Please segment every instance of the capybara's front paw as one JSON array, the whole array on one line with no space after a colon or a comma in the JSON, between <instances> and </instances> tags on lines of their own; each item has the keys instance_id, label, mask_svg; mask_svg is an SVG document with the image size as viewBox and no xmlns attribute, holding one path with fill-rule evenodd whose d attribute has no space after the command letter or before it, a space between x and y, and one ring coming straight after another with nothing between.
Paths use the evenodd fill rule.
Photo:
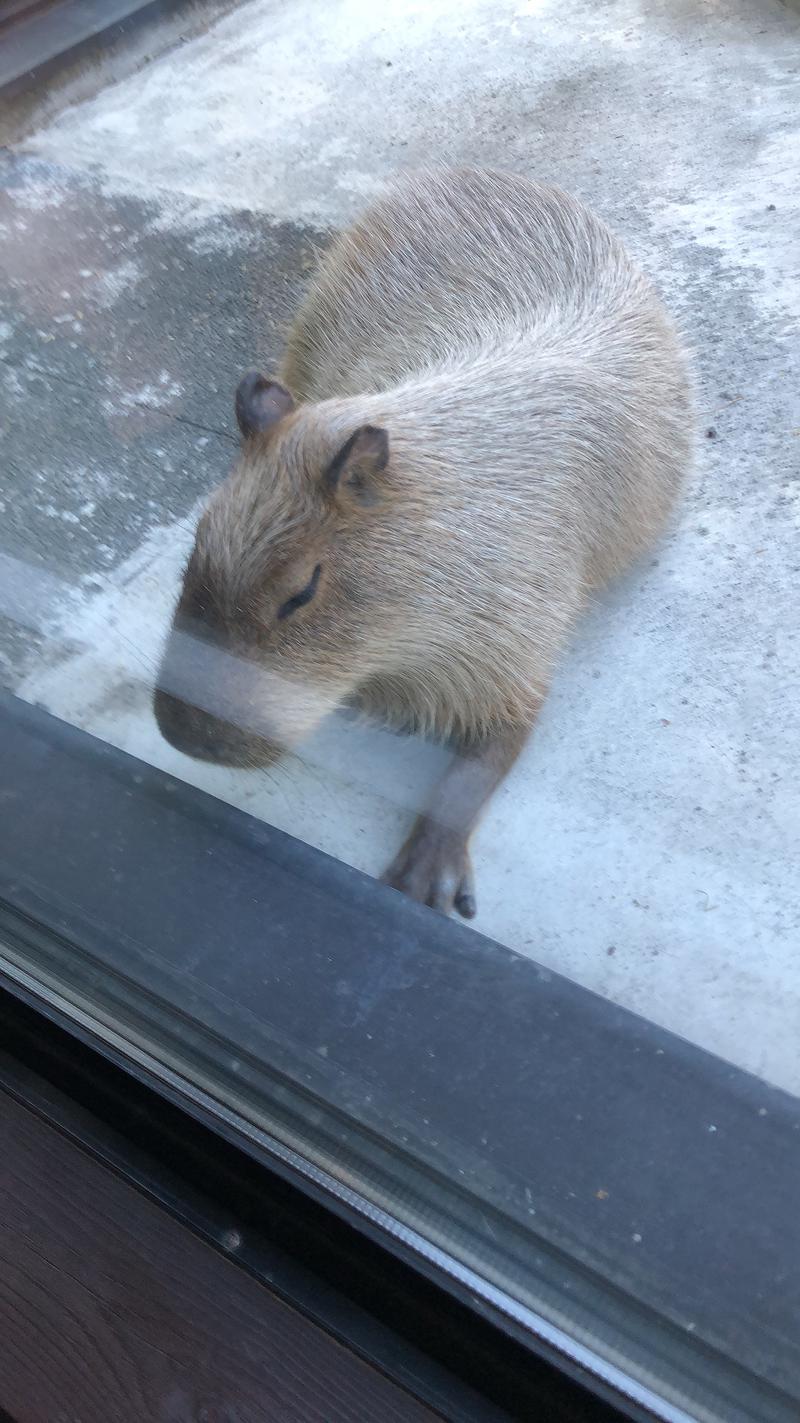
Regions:
<instances>
[{"instance_id":1,"label":"capybara's front paw","mask_svg":"<svg viewBox=\"0 0 800 1423\"><path fill-rule=\"evenodd\" d=\"M383 876L383 881L417 901L446 914L455 910L465 918L475 917L476 905L472 868L466 840L459 833L421 816L411 834Z\"/></svg>"}]
</instances>

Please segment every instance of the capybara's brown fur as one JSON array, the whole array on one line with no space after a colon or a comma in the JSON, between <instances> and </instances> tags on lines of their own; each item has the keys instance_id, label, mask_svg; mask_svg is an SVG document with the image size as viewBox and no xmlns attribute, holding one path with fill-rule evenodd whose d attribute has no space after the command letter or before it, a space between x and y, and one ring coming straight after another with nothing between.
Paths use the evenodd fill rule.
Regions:
<instances>
[{"instance_id":1,"label":"capybara's brown fur","mask_svg":"<svg viewBox=\"0 0 800 1423\"><path fill-rule=\"evenodd\" d=\"M302 739L330 709L354 700L384 721L452 740L460 754L388 874L391 882L436 907L475 912L466 843L480 808L530 731L566 639L589 595L648 547L673 505L691 454L692 420L686 363L678 339L651 284L600 219L560 190L499 173L460 168L405 176L329 249L293 328L279 382L250 373L236 395L243 445L235 467L202 516L165 658L155 708L166 738L190 754L231 764L263 765ZM191 648L216 652L206 675Z\"/></svg>"}]
</instances>

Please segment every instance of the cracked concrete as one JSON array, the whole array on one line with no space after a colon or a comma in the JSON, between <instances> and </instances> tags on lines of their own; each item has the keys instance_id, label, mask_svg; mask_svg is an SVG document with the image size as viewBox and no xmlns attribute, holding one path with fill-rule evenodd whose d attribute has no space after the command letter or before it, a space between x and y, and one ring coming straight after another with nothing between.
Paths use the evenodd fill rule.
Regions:
<instances>
[{"instance_id":1,"label":"cracked concrete","mask_svg":"<svg viewBox=\"0 0 800 1423\"><path fill-rule=\"evenodd\" d=\"M381 870L443 756L439 750L333 722L270 779L195 766L161 743L149 713L148 685L199 499L224 472L232 446L231 393L244 366L271 363L316 248L399 167L434 161L486 162L555 180L593 204L622 234L659 284L695 348L703 439L678 525L651 557L599 602L577 636L528 752L493 804L475 843L480 929L794 1092L799 1090L800 799L793 770L799 738L797 624L800 422L798 397L800 16L772 0L577 3L567 12L553 0L444 0L438 4L252 0L201 36L45 126L4 162L2 197L4 300L0 316L0 378L4 392L0 526L0 597L5 680L23 695L373 873ZM32 611L20 634L19 559L27 567Z\"/></svg>"}]
</instances>

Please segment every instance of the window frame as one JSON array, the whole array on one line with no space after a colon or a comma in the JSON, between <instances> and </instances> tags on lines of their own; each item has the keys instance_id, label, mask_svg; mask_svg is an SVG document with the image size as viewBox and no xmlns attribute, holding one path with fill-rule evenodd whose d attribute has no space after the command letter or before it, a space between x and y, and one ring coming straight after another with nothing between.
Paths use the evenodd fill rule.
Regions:
<instances>
[{"instance_id":1,"label":"window frame","mask_svg":"<svg viewBox=\"0 0 800 1423\"><path fill-rule=\"evenodd\" d=\"M652 1278L677 1245L684 1271L712 1271L724 1238L737 1239L738 1263L755 1277L778 1280L795 1224L781 1180L800 1176L800 1109L792 1098L457 924L411 904L367 877L53 718L4 693L0 713L7 752L6 790L38 829L35 848L24 828L0 853L0 984L25 1012L33 1011L123 1076L131 1092L146 1090L185 1121L213 1134L238 1159L249 1159L355 1233L368 1249L399 1262L425 1288L435 1287L483 1329L488 1329L627 1419L682 1423L691 1416L518 1300L398 1217L247 1118L171 1063L163 1060L23 966L25 956L60 937L68 948L90 956L98 950L89 933L115 900L117 916L130 913L134 935L141 910L141 882L123 887L97 869L112 852L110 825L123 824L137 849L149 846L156 820L181 808L188 839L181 876L211 838L234 834L259 850L258 871L280 910L282 927L302 960L310 937L310 916L321 911L306 896L287 901L284 875L314 883L330 910L325 931L343 974L353 980L374 940L376 923L389 943L414 943L423 963L459 974L462 994L481 995L481 1010L504 1024L506 1082L492 1082L499 1102L513 1100L513 1068L548 1026L548 1058L541 1065L564 1082L564 1095L550 1091L538 1102L537 1135L555 1142L576 1104L569 1064L581 1058L600 1122L603 1092L632 1091L641 1123L652 1119L663 1153L611 1162L598 1196L585 1202L586 1218L602 1229L601 1202L631 1185L631 1159L638 1166L637 1197L645 1202L658 1190L665 1165L672 1170L692 1245L670 1239L669 1222L650 1246ZM724 1170L736 1171L736 1194L709 1212L707 1159L684 1154L676 1164L676 1127L690 1107L696 1120L707 1119ZM441 999L415 990L415 1019L392 1020L393 1049L411 1070L419 1042L440 1033ZM728 1361L687 1330L671 1327L683 1360L696 1378L728 1378ZM452 1033L441 1069L450 1084L457 1080L459 1052L466 1080L475 1042ZM592 1111L569 1165L580 1178L602 1143ZM747 1299L731 1300L735 1282L710 1275L707 1284L717 1291L720 1316L747 1318ZM221 938L211 877L189 878L194 893L205 895L210 938ZM324 999L313 1005L308 975L300 973L296 1013L325 1015ZM46 821L36 809L46 775L48 801L64 813ZM62 895L66 856L73 893L72 911ZM732 1365L728 1382L742 1391L748 1379ZM149 933L158 934L158 914L148 918ZM752 1199L761 1203L758 1215L743 1210ZM792 1305L791 1283L785 1282L785 1309ZM553 1158L553 1189L563 1184ZM764 1409L762 1419L784 1416ZM34 868L38 892L30 896ZM149 943L154 963L160 946ZM780 1286L772 1305L781 1308ZM516 1010L523 1000L531 1016ZM7 953L16 935L17 953Z\"/></svg>"}]
</instances>

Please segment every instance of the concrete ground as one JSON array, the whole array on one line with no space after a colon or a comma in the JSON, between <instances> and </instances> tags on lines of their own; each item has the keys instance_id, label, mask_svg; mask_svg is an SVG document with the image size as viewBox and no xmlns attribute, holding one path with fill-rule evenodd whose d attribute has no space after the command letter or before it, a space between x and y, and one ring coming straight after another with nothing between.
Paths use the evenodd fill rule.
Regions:
<instances>
[{"instance_id":1,"label":"concrete ground","mask_svg":"<svg viewBox=\"0 0 800 1423\"><path fill-rule=\"evenodd\" d=\"M602 599L580 629L529 750L493 803L475 843L481 930L794 1092L800 1091L800 794L794 769L800 744L798 615L800 495L800 403L798 399L800 14L772 0L573 0L441 0L433 4L253 0L193 39L43 126L2 161L0 569L0 676L21 695L376 874L385 865L443 756L438 749L333 722L271 777L201 768L162 743L149 710L149 684L200 498L224 472L235 447L230 393L245 366L275 362L284 326L318 246L400 167L438 160L489 163L556 181L588 201L621 232L657 281L695 346L702 435L698 461L677 525L649 560Z\"/></svg>"}]
</instances>

